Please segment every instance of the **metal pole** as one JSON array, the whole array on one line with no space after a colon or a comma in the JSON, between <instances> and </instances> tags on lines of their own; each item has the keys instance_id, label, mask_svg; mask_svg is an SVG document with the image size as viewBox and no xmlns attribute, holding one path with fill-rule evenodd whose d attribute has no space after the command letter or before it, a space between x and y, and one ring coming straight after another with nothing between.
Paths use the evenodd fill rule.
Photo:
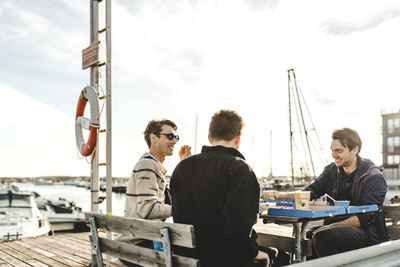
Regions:
<instances>
[{"instance_id":1,"label":"metal pole","mask_svg":"<svg viewBox=\"0 0 400 267\"><path fill-rule=\"evenodd\" d=\"M106 99L106 162L106 207L108 215L112 215L112 129L112 111L111 107L112 102L111 93L111 0L106 0ZM106 261L106 265L111 266L110 262L111 258L107 254ZM107 237L111 239L111 232L107 230Z\"/></svg>"},{"instance_id":2,"label":"metal pole","mask_svg":"<svg viewBox=\"0 0 400 267\"><path fill-rule=\"evenodd\" d=\"M112 119L111 104L111 0L106 0L106 63L106 124L106 164L106 188L107 204L106 202L107 213L111 215L112 211L112 133L111 129L112 125L111 117Z\"/></svg>"},{"instance_id":3,"label":"metal pole","mask_svg":"<svg viewBox=\"0 0 400 267\"><path fill-rule=\"evenodd\" d=\"M270 172L269 177L273 178L271 177L273 176L272 161L272 129L270 129L270 156L269 154L270 160Z\"/></svg>"},{"instance_id":4,"label":"metal pole","mask_svg":"<svg viewBox=\"0 0 400 267\"><path fill-rule=\"evenodd\" d=\"M92 155L91 172L91 212L98 212L99 178L99 170L98 166L99 158L99 139L97 136L97 144L95 149ZM91 45L98 42L98 0L90 0L90 41ZM90 69L90 84L99 94L98 88L99 78L98 67L93 65Z\"/></svg>"},{"instance_id":5,"label":"metal pole","mask_svg":"<svg viewBox=\"0 0 400 267\"><path fill-rule=\"evenodd\" d=\"M196 114L195 125L195 138L194 142L195 140L194 145L194 154L196 154L197 142L197 136L198 120L198 114Z\"/></svg>"},{"instance_id":6,"label":"metal pole","mask_svg":"<svg viewBox=\"0 0 400 267\"><path fill-rule=\"evenodd\" d=\"M91 181L90 185L91 195L91 212L98 212L99 208L99 159L99 137L97 137L96 147L92 155L91 170ZM98 42L98 24L99 20L98 11L98 0L90 0L90 43L91 45ZM97 92L99 95L99 89L98 85L99 81L99 70L98 66L91 66L90 69L90 84ZM95 251L91 250L91 266L97 266L97 260Z\"/></svg>"},{"instance_id":7,"label":"metal pole","mask_svg":"<svg viewBox=\"0 0 400 267\"><path fill-rule=\"evenodd\" d=\"M291 96L290 92L291 88L290 79L290 71L294 70L293 69L289 69L291 70L288 70L288 93L289 111L289 122L290 140L290 144L291 162L290 160L292 179L292 190L294 190L294 176L293 157L293 135L292 128L291 111Z\"/></svg>"}]
</instances>

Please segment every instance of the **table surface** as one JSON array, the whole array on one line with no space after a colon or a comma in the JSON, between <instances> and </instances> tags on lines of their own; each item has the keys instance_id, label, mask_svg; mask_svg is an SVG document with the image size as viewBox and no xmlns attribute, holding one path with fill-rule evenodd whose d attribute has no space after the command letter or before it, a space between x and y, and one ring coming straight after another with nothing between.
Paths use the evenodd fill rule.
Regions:
<instances>
[{"instance_id":1,"label":"table surface","mask_svg":"<svg viewBox=\"0 0 400 267\"><path fill-rule=\"evenodd\" d=\"M321 220L329 218L344 218L342 219L348 218L357 214L358 213L353 213L351 214L341 214L332 216L318 217L313 218L307 217L298 217L286 216L272 215L264 214L259 216L259 218L263 219L264 223L267 222L273 222L279 224L295 223L309 221L314 221ZM373 213L377 211L370 211L368 212L362 214L364 214Z\"/></svg>"}]
</instances>

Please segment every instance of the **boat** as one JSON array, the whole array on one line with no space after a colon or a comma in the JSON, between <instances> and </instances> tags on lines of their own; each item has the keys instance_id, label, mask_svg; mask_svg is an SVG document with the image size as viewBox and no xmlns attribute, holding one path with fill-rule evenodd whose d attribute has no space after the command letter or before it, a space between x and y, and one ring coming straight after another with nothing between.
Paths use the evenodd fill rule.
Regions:
<instances>
[{"instance_id":1,"label":"boat","mask_svg":"<svg viewBox=\"0 0 400 267\"><path fill-rule=\"evenodd\" d=\"M13 187L0 189L0 241L10 241L30 237L34 237L48 234L51 230L47 217L40 212L36 203L35 198L33 193L28 191L20 191Z\"/></svg>"},{"instance_id":2,"label":"boat","mask_svg":"<svg viewBox=\"0 0 400 267\"><path fill-rule=\"evenodd\" d=\"M53 231L70 231L77 232L90 231L86 224L84 214L81 208L76 206L74 202L69 201L63 198L59 198L56 200L49 200L39 195L38 193L34 192L36 198L36 202L41 213L48 218L49 222L51 225Z\"/></svg>"}]
</instances>

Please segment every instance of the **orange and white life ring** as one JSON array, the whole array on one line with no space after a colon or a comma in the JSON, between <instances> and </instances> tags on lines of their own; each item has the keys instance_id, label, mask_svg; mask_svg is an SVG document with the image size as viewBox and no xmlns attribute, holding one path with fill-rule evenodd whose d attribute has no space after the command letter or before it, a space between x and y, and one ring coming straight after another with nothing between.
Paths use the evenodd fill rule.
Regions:
<instances>
[{"instance_id":1,"label":"orange and white life ring","mask_svg":"<svg viewBox=\"0 0 400 267\"><path fill-rule=\"evenodd\" d=\"M76 139L76 143L79 151L83 156L87 156L91 155L93 151L96 146L99 124L99 104L98 97L97 93L93 87L87 86L82 90L79 98L76 113L75 129ZM90 119L83 117L87 101L89 101L91 114ZM89 136L87 141L84 140L82 127L89 130Z\"/></svg>"}]
</instances>

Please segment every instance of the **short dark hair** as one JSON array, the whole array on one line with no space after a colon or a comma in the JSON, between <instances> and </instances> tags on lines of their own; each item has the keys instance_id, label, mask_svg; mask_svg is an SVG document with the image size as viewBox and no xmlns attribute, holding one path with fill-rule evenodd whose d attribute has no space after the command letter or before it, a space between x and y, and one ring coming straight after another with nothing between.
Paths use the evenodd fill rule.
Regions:
<instances>
[{"instance_id":1,"label":"short dark hair","mask_svg":"<svg viewBox=\"0 0 400 267\"><path fill-rule=\"evenodd\" d=\"M216 112L215 112L211 120L209 127L209 135L211 139L224 140L229 141L240 135L242 130L244 126L244 122L241 116L237 112L230 110L221 110Z\"/></svg>"},{"instance_id":2,"label":"short dark hair","mask_svg":"<svg viewBox=\"0 0 400 267\"><path fill-rule=\"evenodd\" d=\"M159 137L162 130L162 126L164 125L168 125L172 127L176 132L177 128L177 127L175 123L170 120L164 119L160 120L153 120L148 123L146 128L144 132L144 137L149 149L151 145L150 134L154 134Z\"/></svg>"},{"instance_id":3,"label":"short dark hair","mask_svg":"<svg viewBox=\"0 0 400 267\"><path fill-rule=\"evenodd\" d=\"M333 132L332 135L332 140L338 140L344 147L348 147L350 149L348 150L352 150L357 146L359 149L357 155L361 152L362 142L360 137L358 133L354 130L350 128L341 128L343 129L338 129Z\"/></svg>"}]
</instances>

